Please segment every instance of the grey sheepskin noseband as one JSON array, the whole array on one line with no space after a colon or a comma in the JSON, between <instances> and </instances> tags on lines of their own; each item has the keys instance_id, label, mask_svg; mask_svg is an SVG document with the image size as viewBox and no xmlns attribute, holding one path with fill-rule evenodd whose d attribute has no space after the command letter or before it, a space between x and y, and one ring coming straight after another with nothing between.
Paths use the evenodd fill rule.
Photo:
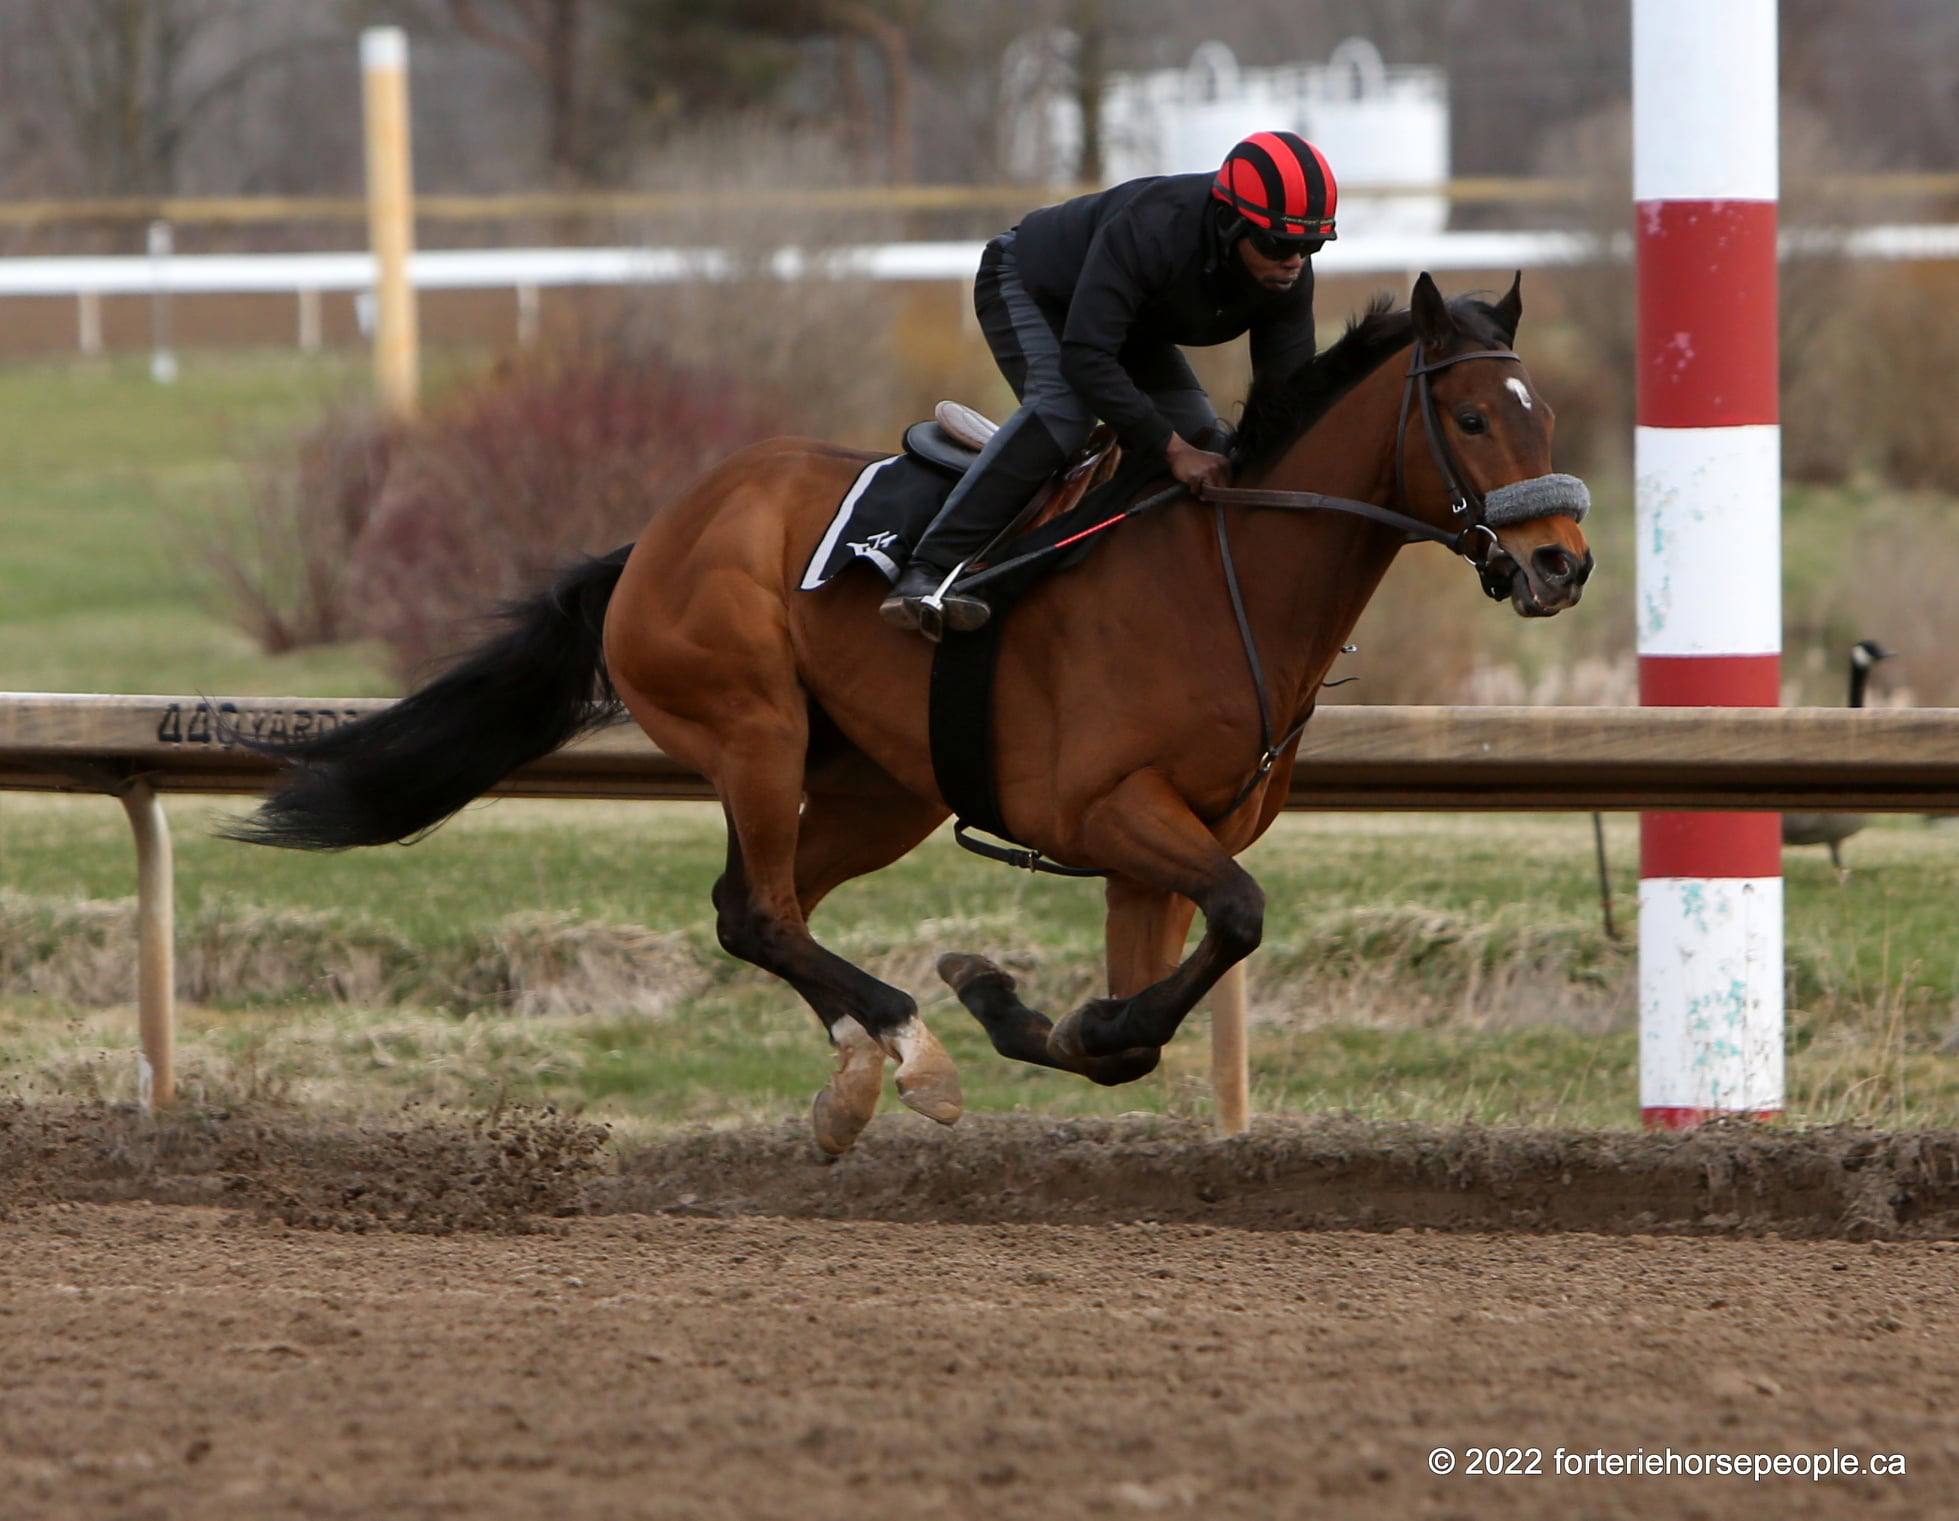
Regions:
<instances>
[{"instance_id":1,"label":"grey sheepskin noseband","mask_svg":"<svg viewBox=\"0 0 1959 1521\"><path fill-rule=\"evenodd\" d=\"M1484 521L1495 528L1560 515L1582 523L1590 506L1589 490L1582 480L1569 474L1552 473L1504 486L1488 492L1484 499Z\"/></svg>"}]
</instances>

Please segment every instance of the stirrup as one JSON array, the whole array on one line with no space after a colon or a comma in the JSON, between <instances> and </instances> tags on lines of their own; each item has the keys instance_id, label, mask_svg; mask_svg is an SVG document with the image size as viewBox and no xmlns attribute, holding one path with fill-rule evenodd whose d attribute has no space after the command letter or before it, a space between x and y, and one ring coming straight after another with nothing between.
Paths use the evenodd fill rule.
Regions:
<instances>
[{"instance_id":1,"label":"stirrup","mask_svg":"<svg viewBox=\"0 0 1959 1521\"><path fill-rule=\"evenodd\" d=\"M952 584L963 568L962 564L935 582L929 576L922 578L932 589L928 591L906 590L905 583L914 568L909 567L892 591L880 604L880 616L892 626L916 631L932 642L939 642L945 631L968 632L982 627L991 616L991 606L976 596L951 590Z\"/></svg>"}]
</instances>

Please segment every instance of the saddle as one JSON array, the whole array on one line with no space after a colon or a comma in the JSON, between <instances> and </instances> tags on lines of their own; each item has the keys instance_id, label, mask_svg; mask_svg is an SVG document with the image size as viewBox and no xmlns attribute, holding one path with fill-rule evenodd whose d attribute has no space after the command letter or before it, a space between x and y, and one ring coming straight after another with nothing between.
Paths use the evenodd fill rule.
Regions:
<instances>
[{"instance_id":1,"label":"saddle","mask_svg":"<svg viewBox=\"0 0 1959 1521\"><path fill-rule=\"evenodd\" d=\"M1112 478L1121 464L1121 451L1111 427L1098 425L1068 464L1039 491L996 542L1002 542L1045 525L1074 507L1087 493ZM945 399L936 405L933 417L912 424L903 435L904 452L911 458L951 477L955 481L965 475L1000 425L973 408Z\"/></svg>"},{"instance_id":2,"label":"saddle","mask_svg":"<svg viewBox=\"0 0 1959 1521\"><path fill-rule=\"evenodd\" d=\"M1025 849L1005 852L966 838L972 827L1009 839L993 785L993 676L1003 627L1015 604L1038 582L1077 563L1095 547L1146 485L1163 474L1161 462L1124 458L1111 429L1098 427L1081 450L961 574L984 584L994 615L980 631L948 632L935 651L929 698L932 759L941 794L959 817L959 843L986 855L1030 866L1036 858ZM909 552L998 428L972 408L942 401L931 418L907 428L900 453L866 463L845 491L799 582L803 591L818 592L852 565L867 560L890 582L897 581ZM1133 510L1183 494L1175 487ZM1045 861L1037 869L1063 869Z\"/></svg>"}]
</instances>

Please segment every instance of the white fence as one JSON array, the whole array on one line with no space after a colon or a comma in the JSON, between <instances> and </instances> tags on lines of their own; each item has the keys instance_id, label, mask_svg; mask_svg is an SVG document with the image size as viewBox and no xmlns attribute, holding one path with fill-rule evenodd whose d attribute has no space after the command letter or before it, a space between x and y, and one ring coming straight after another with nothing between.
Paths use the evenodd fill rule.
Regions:
<instances>
[{"instance_id":1,"label":"white fence","mask_svg":"<svg viewBox=\"0 0 1959 1521\"><path fill-rule=\"evenodd\" d=\"M982 244L952 240L840 247L813 254L789 246L757 259L736 259L719 249L603 247L417 251L409 265L416 287L429 290L685 283L755 273L786 280L833 275L901 282L968 281L977 269ZM374 282L375 260L369 252L0 258L0 296L200 294L370 290ZM1597 261L1602 247L1589 236L1563 231L1462 232L1344 237L1316 256L1316 271L1323 277L1428 270L1449 271L1552 267ZM1959 260L1959 225L1890 225L1834 235L1809 232L1785 234L1784 254L1831 250L1860 260ZM1606 257L1627 258L1630 239L1605 244Z\"/></svg>"},{"instance_id":2,"label":"white fence","mask_svg":"<svg viewBox=\"0 0 1959 1521\"><path fill-rule=\"evenodd\" d=\"M547 288L653 286L760 276L788 281L835 276L895 282L967 282L978 266L982 244L964 239L839 247L812 253L793 246L742 259L715 248L564 247L417 251L409 259L410 282L422 291L508 289L514 293L517 336L527 342L535 331L540 291ZM156 306L153 337L161 354L168 346L167 301L174 296L287 293L296 298L296 342L309 352L320 345L322 294L353 293L362 304L362 326L377 274L374 256L363 252L0 258L0 297L75 298L79 348L90 355L102 349L101 301L110 296L148 296ZM1580 233L1544 230L1386 234L1341 238L1316 257L1320 277L1354 276L1550 268L1630 258L1630 237L1601 241ZM1959 260L1959 225L1873 226L1842 234L1803 232L1784 234L1784 254L1829 252L1866 260ZM167 250L171 242L166 225L157 224L151 246Z\"/></svg>"}]
</instances>

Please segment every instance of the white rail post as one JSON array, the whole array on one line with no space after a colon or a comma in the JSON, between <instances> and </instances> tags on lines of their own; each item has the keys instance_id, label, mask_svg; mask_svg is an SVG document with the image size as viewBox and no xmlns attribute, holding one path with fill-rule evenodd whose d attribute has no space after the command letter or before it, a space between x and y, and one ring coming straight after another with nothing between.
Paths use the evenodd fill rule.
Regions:
<instances>
[{"instance_id":1,"label":"white rail post","mask_svg":"<svg viewBox=\"0 0 1959 1521\"><path fill-rule=\"evenodd\" d=\"M100 356L104 349L101 294L97 291L90 289L77 292L77 334L79 351L83 357L93 358Z\"/></svg>"},{"instance_id":2,"label":"white rail post","mask_svg":"<svg viewBox=\"0 0 1959 1521\"><path fill-rule=\"evenodd\" d=\"M516 287L517 326L516 334L519 347L527 349L534 346L538 337L540 317L540 288L534 283L523 283Z\"/></svg>"},{"instance_id":3,"label":"white rail post","mask_svg":"<svg viewBox=\"0 0 1959 1521\"><path fill-rule=\"evenodd\" d=\"M170 1105L174 1097L174 910L173 855L167 821L160 799L149 784L138 779L118 794L135 836L138 868L138 1009L141 1052L139 1056L139 1097L143 1107L150 1111Z\"/></svg>"},{"instance_id":4,"label":"white rail post","mask_svg":"<svg viewBox=\"0 0 1959 1521\"><path fill-rule=\"evenodd\" d=\"M1216 1128L1220 1136L1244 1133L1249 1128L1249 1075L1247 1021L1247 984L1246 963L1243 959L1229 968L1213 989L1210 999L1212 1039L1212 1070Z\"/></svg>"},{"instance_id":5,"label":"white rail post","mask_svg":"<svg viewBox=\"0 0 1959 1521\"><path fill-rule=\"evenodd\" d=\"M150 371L153 383L172 384L178 376L178 364L173 343L169 264L174 251L173 229L168 221L156 220L150 223L147 232L147 249L151 274L151 319L152 353Z\"/></svg>"},{"instance_id":6,"label":"white rail post","mask_svg":"<svg viewBox=\"0 0 1959 1521\"><path fill-rule=\"evenodd\" d=\"M397 417L411 417L417 409L419 390L419 352L415 295L407 270L414 241L406 34L397 26L365 29L361 38L370 241L376 264L376 315L374 349L377 388L383 409Z\"/></svg>"},{"instance_id":7,"label":"white rail post","mask_svg":"<svg viewBox=\"0 0 1959 1521\"><path fill-rule=\"evenodd\" d=\"M321 293L317 288L305 287L297 291L297 309L298 319L297 342L302 353L313 354L320 350L322 342L322 322Z\"/></svg>"}]
</instances>

